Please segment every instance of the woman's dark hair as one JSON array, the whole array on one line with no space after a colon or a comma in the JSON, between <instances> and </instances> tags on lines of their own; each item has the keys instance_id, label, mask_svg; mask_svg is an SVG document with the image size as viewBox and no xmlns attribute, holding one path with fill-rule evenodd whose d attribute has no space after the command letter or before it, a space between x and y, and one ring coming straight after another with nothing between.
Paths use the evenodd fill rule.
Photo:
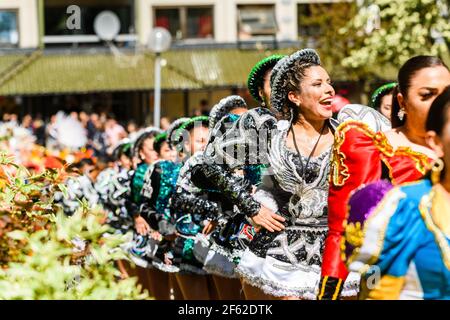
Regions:
<instances>
[{"instance_id":1,"label":"woman's dark hair","mask_svg":"<svg viewBox=\"0 0 450 320\"><path fill-rule=\"evenodd\" d=\"M385 96L393 93L395 89L390 89L392 90L385 91L379 96L376 103L374 107L377 111L381 112L381 106L382 98L385 97Z\"/></svg>"},{"instance_id":2,"label":"woman's dark hair","mask_svg":"<svg viewBox=\"0 0 450 320\"><path fill-rule=\"evenodd\" d=\"M421 55L409 59L400 69L398 73L397 81L398 85L394 88L393 93L392 110L391 117L392 127L394 128L402 126L406 120L406 114L402 121L398 118L398 113L400 110L400 105L397 98L398 93L401 93L405 98L408 96L408 92L411 85L412 78L421 70L427 68L442 66L448 69L448 68L441 59L435 56L427 56Z\"/></svg>"},{"instance_id":3,"label":"woman's dark hair","mask_svg":"<svg viewBox=\"0 0 450 320\"><path fill-rule=\"evenodd\" d=\"M165 142L169 142L167 140L167 133L164 132L156 136L153 143L154 150L159 154L160 154L162 146Z\"/></svg>"},{"instance_id":4,"label":"woman's dark hair","mask_svg":"<svg viewBox=\"0 0 450 320\"><path fill-rule=\"evenodd\" d=\"M450 86L447 86L444 90L433 102L430 108L427 119L426 124L426 131L434 131L439 136L441 136L444 128L448 120L448 112L450 108Z\"/></svg>"},{"instance_id":5,"label":"woman's dark hair","mask_svg":"<svg viewBox=\"0 0 450 320\"><path fill-rule=\"evenodd\" d=\"M112 155L115 160L119 160L121 157L123 155L130 159L132 158L132 143L124 143L118 147L113 151Z\"/></svg>"},{"instance_id":6,"label":"woman's dark hair","mask_svg":"<svg viewBox=\"0 0 450 320\"><path fill-rule=\"evenodd\" d=\"M300 86L306 75L307 70L312 67L321 65L320 58L314 49L303 49L294 53L287 58L280 60L273 69L271 77L271 87L272 91L271 96L271 107L275 109L284 118L292 117L291 118L294 124L298 119L300 110L288 97L288 93L291 91L300 93Z\"/></svg>"},{"instance_id":7,"label":"woman's dark hair","mask_svg":"<svg viewBox=\"0 0 450 320\"><path fill-rule=\"evenodd\" d=\"M134 155L140 158L139 153L142 149L145 141L149 139L153 138L160 132L155 130L151 130L146 132L145 132L138 137L135 143L133 150L134 150L133 153Z\"/></svg>"},{"instance_id":8,"label":"woman's dark hair","mask_svg":"<svg viewBox=\"0 0 450 320\"><path fill-rule=\"evenodd\" d=\"M305 77L308 69L314 66L318 66L319 65L311 62L306 63L300 62L296 62L292 71L287 73L287 79L286 84L287 92L291 91L300 93L301 89L301 84ZM299 115L299 108L296 104L287 98L287 106L293 113L293 123L297 122Z\"/></svg>"}]
</instances>

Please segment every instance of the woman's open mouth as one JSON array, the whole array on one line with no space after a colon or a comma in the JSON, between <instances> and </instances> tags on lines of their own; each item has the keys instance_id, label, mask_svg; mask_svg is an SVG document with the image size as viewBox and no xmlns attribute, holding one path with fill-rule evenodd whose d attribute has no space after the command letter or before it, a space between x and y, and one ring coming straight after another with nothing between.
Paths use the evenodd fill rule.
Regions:
<instances>
[{"instance_id":1,"label":"woman's open mouth","mask_svg":"<svg viewBox=\"0 0 450 320\"><path fill-rule=\"evenodd\" d=\"M320 104L325 107L331 109L332 105L333 99L332 97L328 98L327 98L319 101Z\"/></svg>"}]
</instances>

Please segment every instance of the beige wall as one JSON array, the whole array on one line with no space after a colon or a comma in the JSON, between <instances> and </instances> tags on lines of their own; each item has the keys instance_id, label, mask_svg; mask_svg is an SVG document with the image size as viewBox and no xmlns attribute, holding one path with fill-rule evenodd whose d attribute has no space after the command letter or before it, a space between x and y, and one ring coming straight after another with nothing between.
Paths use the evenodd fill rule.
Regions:
<instances>
[{"instance_id":1,"label":"beige wall","mask_svg":"<svg viewBox=\"0 0 450 320\"><path fill-rule=\"evenodd\" d=\"M34 48L38 47L39 43L38 13L37 0L0 0L0 9L9 9L18 10L19 13L18 17L19 31L19 44L20 48Z\"/></svg>"},{"instance_id":2,"label":"beige wall","mask_svg":"<svg viewBox=\"0 0 450 320\"><path fill-rule=\"evenodd\" d=\"M287 40L296 41L298 37L297 16L297 4L301 3L353 1L354 0L137 0L137 13L139 16L139 28L140 32L139 39L141 44L145 44L153 25L152 6L171 6L194 5L214 5L214 20L215 42L237 42L237 6L247 4L275 4L275 11L278 27L277 40L282 41Z\"/></svg>"},{"instance_id":3,"label":"beige wall","mask_svg":"<svg viewBox=\"0 0 450 320\"><path fill-rule=\"evenodd\" d=\"M287 40L297 40L297 3L320 2L338 2L343 0L136 0L137 29L139 33L139 43L145 45L153 25L153 6L170 6L193 5L214 5L214 29L216 42L237 42L237 6L247 4L275 4L275 8L278 27L277 39L280 41ZM18 10L19 14L19 26L20 48L33 48L38 47L39 43L38 12L37 0L0 0L0 9L11 9Z\"/></svg>"},{"instance_id":4,"label":"beige wall","mask_svg":"<svg viewBox=\"0 0 450 320\"><path fill-rule=\"evenodd\" d=\"M297 3L303 2L296 0L138 0L137 4L138 8L140 37L139 35L140 44L145 44L153 25L152 6L170 6L193 5L214 5L214 20L215 42L237 42L237 6L247 4L275 4L276 16L279 30L277 36L278 40L297 40Z\"/></svg>"}]
</instances>

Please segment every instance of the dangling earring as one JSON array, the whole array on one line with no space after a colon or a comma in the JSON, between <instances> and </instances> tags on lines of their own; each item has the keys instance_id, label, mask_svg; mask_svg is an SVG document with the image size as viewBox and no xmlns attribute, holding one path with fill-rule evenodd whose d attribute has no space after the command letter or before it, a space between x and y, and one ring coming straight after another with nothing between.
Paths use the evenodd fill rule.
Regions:
<instances>
[{"instance_id":1,"label":"dangling earring","mask_svg":"<svg viewBox=\"0 0 450 320\"><path fill-rule=\"evenodd\" d=\"M397 113L399 119L401 120L399 121L403 121L403 120L406 113L404 108L402 108L398 111L398 115Z\"/></svg>"},{"instance_id":2,"label":"dangling earring","mask_svg":"<svg viewBox=\"0 0 450 320\"><path fill-rule=\"evenodd\" d=\"M431 170L431 180L433 185L438 183L440 182L441 174L441 173L444 168L444 163L442 159L438 158L434 163Z\"/></svg>"},{"instance_id":3,"label":"dangling earring","mask_svg":"<svg viewBox=\"0 0 450 320\"><path fill-rule=\"evenodd\" d=\"M262 100L261 105L261 107L266 107L266 105L264 101L265 100Z\"/></svg>"}]
</instances>

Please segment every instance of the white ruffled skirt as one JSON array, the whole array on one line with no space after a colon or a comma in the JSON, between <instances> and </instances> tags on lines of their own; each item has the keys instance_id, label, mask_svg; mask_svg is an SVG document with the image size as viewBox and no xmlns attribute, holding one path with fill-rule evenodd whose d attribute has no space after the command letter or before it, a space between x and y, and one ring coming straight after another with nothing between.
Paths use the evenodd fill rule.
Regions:
<instances>
[{"instance_id":1,"label":"white ruffled skirt","mask_svg":"<svg viewBox=\"0 0 450 320\"><path fill-rule=\"evenodd\" d=\"M247 249L242 256L239 264L235 271L242 277L244 281L253 286L257 287L267 294L279 297L286 296L294 296L303 299L313 300L316 299L320 278L320 268L316 268L312 267L307 269L301 268L293 268L292 264L280 261L269 256L262 258L255 255L251 250Z\"/></svg>"}]
</instances>

